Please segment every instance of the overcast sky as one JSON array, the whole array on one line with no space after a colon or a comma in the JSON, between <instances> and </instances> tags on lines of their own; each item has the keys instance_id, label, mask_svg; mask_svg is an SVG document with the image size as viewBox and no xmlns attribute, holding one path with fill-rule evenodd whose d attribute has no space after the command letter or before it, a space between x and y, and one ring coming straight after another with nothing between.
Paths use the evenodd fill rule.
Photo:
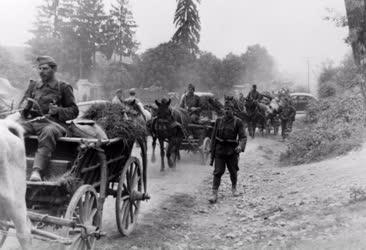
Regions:
<instances>
[{"instance_id":1,"label":"overcast sky","mask_svg":"<svg viewBox=\"0 0 366 250\"><path fill-rule=\"evenodd\" d=\"M344 39L347 35L347 29L336 28L334 24L323 20L327 13L325 8L334 8L344 14L344 0L201 0L200 13L202 27L200 49L209 51L222 58L230 52L243 53L247 46L258 43L266 47L275 58L281 71L285 71L296 76L296 80L300 83L306 82L307 69L306 58L310 59L312 79L319 70L320 63L328 59L339 62L349 49L344 43ZM172 22L177 0L130 0L135 19L138 25L137 40L141 43L140 52L169 40L175 31ZM32 35L28 32L36 16L36 6L40 4L43 0L0 0L0 45L23 45ZM105 0L109 2L114 0Z\"/></svg>"}]
</instances>

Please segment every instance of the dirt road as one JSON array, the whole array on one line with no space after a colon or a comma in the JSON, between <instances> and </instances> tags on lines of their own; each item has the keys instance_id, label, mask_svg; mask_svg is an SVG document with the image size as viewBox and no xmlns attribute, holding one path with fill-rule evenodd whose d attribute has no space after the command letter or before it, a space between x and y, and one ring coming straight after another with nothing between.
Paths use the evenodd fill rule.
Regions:
<instances>
[{"instance_id":1,"label":"dirt road","mask_svg":"<svg viewBox=\"0 0 366 250\"><path fill-rule=\"evenodd\" d=\"M249 140L247 151L241 158L240 185L241 197L235 198L230 196L230 184L228 175L225 176L220 192L220 201L215 205L208 204L207 197L210 192L211 180L211 169L203 168L187 162L187 156L175 173L167 173L165 177L156 172L152 172L152 182L158 181L163 186L174 184L169 192L165 189L157 193L157 202L149 207L145 212L138 228L131 237L122 239L116 234L112 241L104 240L99 245L99 249L117 249L121 246L127 249L366 249L366 241L363 233L366 226L366 193L363 187L366 183L366 169L364 165L366 158L366 150L355 152L343 157L315 164L293 167L282 167L277 160L285 145L276 138ZM195 177L181 170L195 170ZM157 186L152 183L151 190L155 193Z\"/></svg>"},{"instance_id":2,"label":"dirt road","mask_svg":"<svg viewBox=\"0 0 366 250\"><path fill-rule=\"evenodd\" d=\"M164 173L160 173L158 164L150 164L149 169L149 191L152 196L151 201L142 204L142 212L139 224L134 233L129 237L121 238L116 229L113 199L108 200L106 205L103 224L108 236L98 242L97 249L255 249L366 249L366 241L364 235L366 224L366 169L363 165L366 161L366 149L345 156L319 163L293 167L283 167L278 161L279 156L285 145L276 138L257 138L249 141L245 154L241 156L239 181L241 196L236 198L231 197L229 176L225 175L220 191L219 202L215 205L208 204L207 197L210 193L212 168L199 165L199 158L188 154L183 154L182 161L174 171L169 169Z\"/></svg>"}]
</instances>

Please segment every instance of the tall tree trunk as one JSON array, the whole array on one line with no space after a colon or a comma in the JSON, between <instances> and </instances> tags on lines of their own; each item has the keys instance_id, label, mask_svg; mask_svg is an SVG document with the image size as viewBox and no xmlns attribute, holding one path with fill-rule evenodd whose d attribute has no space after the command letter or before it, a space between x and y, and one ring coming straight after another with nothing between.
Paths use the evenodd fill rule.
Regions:
<instances>
[{"instance_id":1,"label":"tall tree trunk","mask_svg":"<svg viewBox=\"0 0 366 250\"><path fill-rule=\"evenodd\" d=\"M366 76L366 26L365 28L366 20L366 0L345 0L345 4L346 8L348 24L349 28L349 38L350 40L354 58L356 64L359 68L361 75L362 73L361 82L359 83L360 87L361 93L364 99L364 103L366 108L366 82L365 84Z\"/></svg>"}]
</instances>

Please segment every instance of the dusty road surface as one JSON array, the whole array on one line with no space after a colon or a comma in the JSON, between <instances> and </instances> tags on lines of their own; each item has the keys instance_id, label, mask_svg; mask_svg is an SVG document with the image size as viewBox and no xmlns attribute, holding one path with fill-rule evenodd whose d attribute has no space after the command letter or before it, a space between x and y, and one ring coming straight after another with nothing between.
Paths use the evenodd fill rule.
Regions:
<instances>
[{"instance_id":1,"label":"dusty road surface","mask_svg":"<svg viewBox=\"0 0 366 250\"><path fill-rule=\"evenodd\" d=\"M220 191L219 202L214 205L208 204L207 198L210 193L212 168L199 165L199 158L186 153L175 171L169 169L164 173L160 173L158 164L150 164L149 169L149 191L152 196L152 201L142 203L142 211L139 224L131 237L120 237L115 224L114 203L113 199L107 200L103 223L108 236L97 243L97 249L259 249L366 249L365 231L366 227L366 149L351 153L346 156L314 164L292 167L281 166L278 159L285 146L277 137L249 139L246 153L241 156L239 180L241 196L233 198L230 194L230 183L228 175L225 175ZM42 249L48 249L48 245L36 243Z\"/></svg>"}]
</instances>

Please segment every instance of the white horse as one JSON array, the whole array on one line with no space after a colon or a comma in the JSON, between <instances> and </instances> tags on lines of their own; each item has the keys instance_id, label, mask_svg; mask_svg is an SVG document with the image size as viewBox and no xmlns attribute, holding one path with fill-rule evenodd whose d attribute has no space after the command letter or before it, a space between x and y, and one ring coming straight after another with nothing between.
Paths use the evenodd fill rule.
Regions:
<instances>
[{"instance_id":1,"label":"white horse","mask_svg":"<svg viewBox=\"0 0 366 250\"><path fill-rule=\"evenodd\" d=\"M24 132L23 128L17 123L9 119L0 120L0 174L0 222L3 221L13 222L17 233L17 237L23 249L29 249L31 245L31 226L27 218L27 214L25 197L26 189L26 158L23 134Z\"/></svg>"}]
</instances>

